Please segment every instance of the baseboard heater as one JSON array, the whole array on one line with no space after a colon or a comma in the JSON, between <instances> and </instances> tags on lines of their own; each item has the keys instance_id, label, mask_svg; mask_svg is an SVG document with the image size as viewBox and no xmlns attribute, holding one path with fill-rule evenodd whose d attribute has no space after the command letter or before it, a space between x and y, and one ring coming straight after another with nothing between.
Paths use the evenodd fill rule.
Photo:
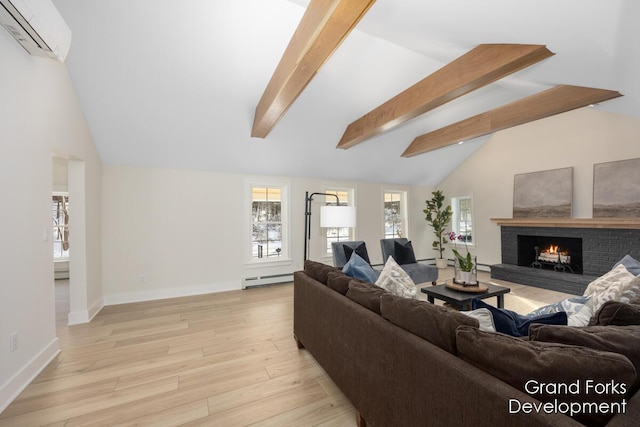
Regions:
<instances>
[{"instance_id":1,"label":"baseboard heater","mask_svg":"<svg viewBox=\"0 0 640 427\"><path fill-rule=\"evenodd\" d=\"M264 286L272 284L284 283L293 281L293 273L287 273L285 274L281 274L260 276L247 278L242 279L242 289L246 289L250 287Z\"/></svg>"},{"instance_id":2,"label":"baseboard heater","mask_svg":"<svg viewBox=\"0 0 640 427\"><path fill-rule=\"evenodd\" d=\"M55 280L64 279L69 279L69 270L67 269L64 269L60 270L54 270L54 278Z\"/></svg>"}]
</instances>

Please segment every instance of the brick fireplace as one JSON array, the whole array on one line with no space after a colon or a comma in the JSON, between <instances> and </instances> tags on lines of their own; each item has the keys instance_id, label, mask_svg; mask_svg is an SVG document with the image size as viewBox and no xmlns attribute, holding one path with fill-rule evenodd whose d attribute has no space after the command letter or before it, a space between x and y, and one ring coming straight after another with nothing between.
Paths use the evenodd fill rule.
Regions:
<instances>
[{"instance_id":1,"label":"brick fireplace","mask_svg":"<svg viewBox=\"0 0 640 427\"><path fill-rule=\"evenodd\" d=\"M491 277L562 292L581 295L590 282L610 270L627 253L640 260L640 225L637 220L579 220L575 219L557 220L518 220L504 219L495 221L501 226L501 264L491 265ZM544 256L538 257L539 253L555 246L559 252L545 252Z\"/></svg>"}]
</instances>

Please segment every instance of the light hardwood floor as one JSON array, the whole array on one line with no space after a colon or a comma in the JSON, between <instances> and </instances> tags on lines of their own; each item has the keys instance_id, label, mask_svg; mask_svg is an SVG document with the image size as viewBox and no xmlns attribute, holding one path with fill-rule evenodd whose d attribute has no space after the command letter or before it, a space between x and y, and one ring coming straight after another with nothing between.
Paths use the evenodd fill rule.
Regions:
<instances>
[{"instance_id":1,"label":"light hardwood floor","mask_svg":"<svg viewBox=\"0 0 640 427\"><path fill-rule=\"evenodd\" d=\"M292 283L207 295L105 307L90 324L57 327L62 351L55 359L0 416L0 426L128 426L133 425L184 426L356 426L355 410L306 350L298 350L292 337L293 291ZM505 296L505 307L523 313L569 296L565 294L499 281L513 290ZM448 270L440 277L450 277L452 272ZM489 280L485 272L481 278Z\"/></svg>"}]
</instances>

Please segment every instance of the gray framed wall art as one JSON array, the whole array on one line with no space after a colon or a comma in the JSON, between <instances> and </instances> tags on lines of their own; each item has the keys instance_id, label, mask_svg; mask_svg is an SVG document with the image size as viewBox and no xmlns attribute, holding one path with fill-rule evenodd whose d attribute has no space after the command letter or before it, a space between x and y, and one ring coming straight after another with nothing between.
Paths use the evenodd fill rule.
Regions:
<instances>
[{"instance_id":1,"label":"gray framed wall art","mask_svg":"<svg viewBox=\"0 0 640 427\"><path fill-rule=\"evenodd\" d=\"M640 218L640 159L630 159L626 160L595 164L593 178L593 218Z\"/></svg>"},{"instance_id":2,"label":"gray framed wall art","mask_svg":"<svg viewBox=\"0 0 640 427\"><path fill-rule=\"evenodd\" d=\"M572 213L573 167L514 175L513 218L570 218Z\"/></svg>"}]
</instances>

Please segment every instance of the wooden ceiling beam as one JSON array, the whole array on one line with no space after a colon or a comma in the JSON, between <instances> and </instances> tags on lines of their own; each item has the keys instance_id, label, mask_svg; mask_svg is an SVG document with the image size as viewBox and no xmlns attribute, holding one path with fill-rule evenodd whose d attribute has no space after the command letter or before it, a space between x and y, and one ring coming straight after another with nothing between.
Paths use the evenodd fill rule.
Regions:
<instances>
[{"instance_id":1,"label":"wooden ceiling beam","mask_svg":"<svg viewBox=\"0 0 640 427\"><path fill-rule=\"evenodd\" d=\"M336 148L347 149L365 140L388 130L456 98L547 58L555 54L542 45L504 44L482 44L468 52L389 100L355 121L349 124Z\"/></svg>"},{"instance_id":2,"label":"wooden ceiling beam","mask_svg":"<svg viewBox=\"0 0 640 427\"><path fill-rule=\"evenodd\" d=\"M311 0L301 20L256 108L251 136L264 138L292 104L320 68L373 4L376 0Z\"/></svg>"},{"instance_id":3,"label":"wooden ceiling beam","mask_svg":"<svg viewBox=\"0 0 640 427\"><path fill-rule=\"evenodd\" d=\"M497 108L466 119L415 138L402 155L402 157L410 157L485 135L575 109L603 102L623 95L616 91L567 85L559 85L549 89Z\"/></svg>"}]
</instances>

